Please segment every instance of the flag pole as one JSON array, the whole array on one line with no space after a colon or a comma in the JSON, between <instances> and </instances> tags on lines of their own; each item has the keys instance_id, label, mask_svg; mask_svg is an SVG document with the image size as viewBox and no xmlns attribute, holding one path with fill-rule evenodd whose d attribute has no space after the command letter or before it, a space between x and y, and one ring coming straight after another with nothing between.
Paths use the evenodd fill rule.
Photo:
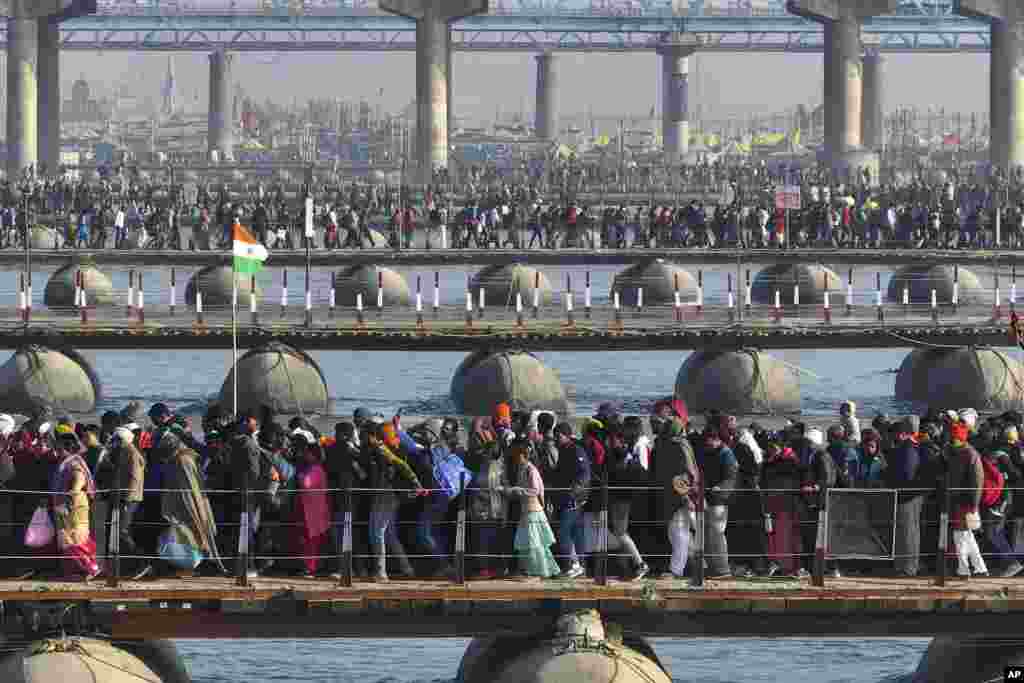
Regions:
<instances>
[{"instance_id":1,"label":"flag pole","mask_svg":"<svg viewBox=\"0 0 1024 683\"><path fill-rule=\"evenodd\" d=\"M233 380L232 396L233 402L233 414L237 420L238 414L238 387L237 364L238 358L237 335L237 314L238 292L238 279L237 268L233 258L232 274L233 272L232 315L232 360L231 373Z\"/></svg>"}]
</instances>

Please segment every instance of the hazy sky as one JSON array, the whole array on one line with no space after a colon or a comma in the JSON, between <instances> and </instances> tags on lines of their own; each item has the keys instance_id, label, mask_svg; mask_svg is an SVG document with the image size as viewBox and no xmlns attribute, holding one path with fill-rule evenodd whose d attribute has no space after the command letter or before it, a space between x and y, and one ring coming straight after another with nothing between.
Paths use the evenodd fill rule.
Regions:
<instances>
[{"instance_id":1,"label":"hazy sky","mask_svg":"<svg viewBox=\"0 0 1024 683\"><path fill-rule=\"evenodd\" d=\"M356 100L364 96L376 104L379 88L385 89L381 102L386 110L396 110L413 99L415 78L412 53L340 53L236 54L235 78L248 93L260 100L268 96L284 102L318 96ZM800 103L817 104L821 101L822 57L814 54L710 53L698 58L704 105L712 109L711 118L774 112ZM646 112L659 100L660 62L654 53L615 54L559 53L562 115L592 109L596 117ZM988 54L943 55L893 54L887 56L885 103L887 111L899 106L944 107L949 111L983 112L988 110ZM528 53L457 52L454 58L454 107L458 116L491 119L498 108L504 113L533 110L536 65ZM70 83L84 73L88 80L112 86L121 78L133 83L138 92L148 92L157 98L167 63L167 54L107 52L103 54L69 51L61 57L65 97L70 95ZM204 53L184 53L174 56L179 93L199 93L201 107L205 107L208 85L208 61ZM700 96L691 84L691 112Z\"/></svg>"}]
</instances>

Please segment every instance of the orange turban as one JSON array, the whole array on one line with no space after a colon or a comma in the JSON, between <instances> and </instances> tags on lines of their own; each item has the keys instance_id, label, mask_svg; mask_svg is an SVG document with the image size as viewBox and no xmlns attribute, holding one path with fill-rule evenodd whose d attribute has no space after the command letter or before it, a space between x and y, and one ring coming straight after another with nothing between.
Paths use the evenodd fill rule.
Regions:
<instances>
[{"instance_id":1,"label":"orange turban","mask_svg":"<svg viewBox=\"0 0 1024 683\"><path fill-rule=\"evenodd\" d=\"M503 402L496 405L494 416L497 421L511 421L511 408L508 403Z\"/></svg>"}]
</instances>

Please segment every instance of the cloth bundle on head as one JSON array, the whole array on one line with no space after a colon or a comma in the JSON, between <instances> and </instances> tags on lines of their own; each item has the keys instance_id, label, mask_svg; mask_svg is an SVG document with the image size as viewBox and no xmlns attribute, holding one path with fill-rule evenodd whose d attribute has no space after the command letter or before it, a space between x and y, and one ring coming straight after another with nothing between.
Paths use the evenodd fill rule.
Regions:
<instances>
[{"instance_id":1,"label":"cloth bundle on head","mask_svg":"<svg viewBox=\"0 0 1024 683\"><path fill-rule=\"evenodd\" d=\"M967 426L968 430L972 431L977 427L978 413L974 408L968 408L960 410L959 414L959 420Z\"/></svg>"},{"instance_id":2,"label":"cloth bundle on head","mask_svg":"<svg viewBox=\"0 0 1024 683\"><path fill-rule=\"evenodd\" d=\"M805 437L815 448L822 448L825 444L825 438L823 432L817 428L812 428L806 431Z\"/></svg>"},{"instance_id":3,"label":"cloth bundle on head","mask_svg":"<svg viewBox=\"0 0 1024 683\"><path fill-rule=\"evenodd\" d=\"M1004 431L1004 438L1007 443L1013 445L1017 444L1019 440L1019 434L1018 429L1014 426L1009 426ZM2 419L1 415L0 419Z\"/></svg>"},{"instance_id":4,"label":"cloth bundle on head","mask_svg":"<svg viewBox=\"0 0 1024 683\"><path fill-rule=\"evenodd\" d=\"M307 446L312 446L317 443L316 439L312 433L304 429L299 428L292 431L291 434L292 439L302 441Z\"/></svg>"},{"instance_id":5,"label":"cloth bundle on head","mask_svg":"<svg viewBox=\"0 0 1024 683\"><path fill-rule=\"evenodd\" d=\"M70 434L74 434L74 430L70 424L64 423L58 423L55 430L55 434L59 435Z\"/></svg>"},{"instance_id":6,"label":"cloth bundle on head","mask_svg":"<svg viewBox=\"0 0 1024 683\"><path fill-rule=\"evenodd\" d=\"M969 430L966 424L958 422L952 425L950 429L951 437L954 442L967 443L969 435Z\"/></svg>"},{"instance_id":7,"label":"cloth bundle on head","mask_svg":"<svg viewBox=\"0 0 1024 683\"><path fill-rule=\"evenodd\" d=\"M0 436L6 437L11 435L14 431L16 426L14 418L7 414L0 414Z\"/></svg>"},{"instance_id":8,"label":"cloth bundle on head","mask_svg":"<svg viewBox=\"0 0 1024 683\"><path fill-rule=\"evenodd\" d=\"M117 427L113 433L116 439L123 445L131 445L134 441L134 433L129 429L125 427Z\"/></svg>"}]
</instances>

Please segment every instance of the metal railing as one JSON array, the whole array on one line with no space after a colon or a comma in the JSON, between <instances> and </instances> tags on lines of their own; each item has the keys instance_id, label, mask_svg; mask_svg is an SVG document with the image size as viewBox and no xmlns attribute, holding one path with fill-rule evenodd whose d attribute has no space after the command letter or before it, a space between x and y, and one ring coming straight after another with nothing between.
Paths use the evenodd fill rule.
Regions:
<instances>
[{"instance_id":1,"label":"metal railing","mask_svg":"<svg viewBox=\"0 0 1024 683\"><path fill-rule=\"evenodd\" d=\"M664 486L617 486L604 479L585 491L588 502L582 515L585 539L573 556L559 551L554 558L565 567L573 557L587 560L593 583L605 586L613 573L609 562L632 557L622 539L628 535L643 559L667 570L673 558L685 562L687 582L700 587L717 562L729 562L729 574L738 579L782 577L807 579L820 588L836 569L841 573L892 562L900 579L930 573L935 586L947 585L950 564L968 552L960 548L970 534L986 545L980 561L1024 561L1024 552L1005 535L1007 522L1024 525L1024 514L1010 519L984 511L979 529L968 530L954 500L970 489L950 488L940 479L935 488L787 489L729 489L728 524L716 530L713 506L698 484L683 505L688 546L682 552L667 541L669 521L650 512L663 504L657 494L672 496ZM385 567L398 559L401 578L444 578L460 585L473 578L493 578L480 567L513 567L520 555L512 543L521 518L480 519L469 500L491 490L471 488L465 476L459 493L438 489L421 490L426 506L383 516L395 532L393 541L372 509L378 496L415 496L409 490L356 487L281 491L281 508L270 508L265 490L207 490L199 494L209 500L216 519L216 558L207 552L194 561L193 570L205 561L219 559L225 572L243 587L253 582L252 569L260 563L305 563L310 580L319 577L349 588L355 579L374 575L365 565L382 557L370 544L385 545ZM125 490L98 490L92 504L92 535L108 586L116 587L132 577L127 564L175 563L159 552L132 552L121 547L125 535L150 550L173 525L152 511L122 528ZM43 574L69 557L52 543L39 549L26 548L21 541L35 510L44 509L52 517L63 496L49 492L0 488L0 503L8 521L0 522L0 565L17 563ZM293 517L290 504L308 494L327 494L330 512L327 531L312 548L296 549L292 543L305 523ZM554 529L556 547L566 545L560 514L566 506L551 503L551 494L581 495L581 489L546 489L548 524ZM181 491L148 488L143 509L153 510L154 496ZM414 553L406 553L403 544L412 526ZM760 569L734 574L733 569L743 565ZM423 566L444 567L443 573Z\"/></svg>"}]
</instances>

